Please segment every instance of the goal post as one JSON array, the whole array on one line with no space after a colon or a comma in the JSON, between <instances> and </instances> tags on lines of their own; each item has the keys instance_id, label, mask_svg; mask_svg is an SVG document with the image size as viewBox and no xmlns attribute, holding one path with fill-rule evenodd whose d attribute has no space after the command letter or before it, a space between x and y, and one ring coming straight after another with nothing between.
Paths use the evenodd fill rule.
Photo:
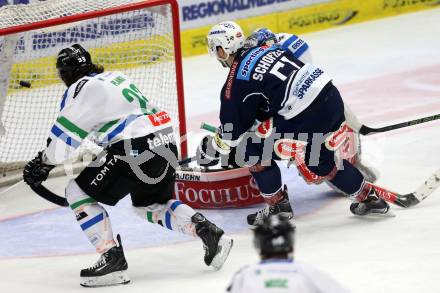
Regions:
<instances>
[{"instance_id":1,"label":"goal post","mask_svg":"<svg viewBox=\"0 0 440 293\"><path fill-rule=\"evenodd\" d=\"M91 53L93 62L104 66L107 71L121 71L128 75L153 102L171 115L177 135L181 158L187 157L186 127L180 37L179 10L177 0L101 0L97 1L75 0L49 0L44 2L22 5L11 5L0 8L0 176L22 169L23 165L45 146L46 139L59 111L61 100L66 88L57 76L55 65L57 53L62 49L78 42Z\"/></svg>"}]
</instances>

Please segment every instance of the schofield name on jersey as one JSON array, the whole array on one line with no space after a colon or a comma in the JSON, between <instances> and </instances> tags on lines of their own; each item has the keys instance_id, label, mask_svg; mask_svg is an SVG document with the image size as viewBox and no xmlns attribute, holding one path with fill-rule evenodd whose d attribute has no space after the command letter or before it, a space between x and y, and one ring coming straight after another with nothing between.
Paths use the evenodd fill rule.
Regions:
<instances>
[{"instance_id":1,"label":"schofield name on jersey","mask_svg":"<svg viewBox=\"0 0 440 293\"><path fill-rule=\"evenodd\" d=\"M302 99L305 95L311 86L324 72L319 68L314 68L316 69L312 72L308 74L303 75L301 79L296 83L296 88L293 94L299 98L300 99Z\"/></svg>"},{"instance_id":2,"label":"schofield name on jersey","mask_svg":"<svg viewBox=\"0 0 440 293\"><path fill-rule=\"evenodd\" d=\"M264 56L261 59L257 64L253 74L252 78L257 81L262 81L264 77L264 75L279 57L283 54L282 50L277 49L277 50L268 53Z\"/></svg>"},{"instance_id":3,"label":"schofield name on jersey","mask_svg":"<svg viewBox=\"0 0 440 293\"><path fill-rule=\"evenodd\" d=\"M265 56L266 52L275 50L277 49L276 47L272 47L262 46L263 47L258 47L251 50L241 62L238 72L237 77L237 79L249 81L250 77L252 71L259 59Z\"/></svg>"}]
</instances>

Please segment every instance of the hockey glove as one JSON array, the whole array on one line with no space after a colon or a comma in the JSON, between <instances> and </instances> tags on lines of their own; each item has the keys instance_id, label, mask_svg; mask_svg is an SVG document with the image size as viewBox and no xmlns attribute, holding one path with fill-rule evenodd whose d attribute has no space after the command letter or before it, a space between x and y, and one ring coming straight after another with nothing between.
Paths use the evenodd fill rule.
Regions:
<instances>
[{"instance_id":1,"label":"hockey glove","mask_svg":"<svg viewBox=\"0 0 440 293\"><path fill-rule=\"evenodd\" d=\"M214 166L218 164L220 159L219 158L220 155L218 151L214 149L213 144L213 136L208 135L203 138L198 148L197 149L196 155L197 161L198 164L203 167L207 167Z\"/></svg>"},{"instance_id":2,"label":"hockey glove","mask_svg":"<svg viewBox=\"0 0 440 293\"><path fill-rule=\"evenodd\" d=\"M34 159L27 163L24 169L23 174L23 178L25 182L29 185L38 185L40 184L48 178L49 173L55 166L43 163L43 158L42 160L43 153L41 150Z\"/></svg>"}]
</instances>

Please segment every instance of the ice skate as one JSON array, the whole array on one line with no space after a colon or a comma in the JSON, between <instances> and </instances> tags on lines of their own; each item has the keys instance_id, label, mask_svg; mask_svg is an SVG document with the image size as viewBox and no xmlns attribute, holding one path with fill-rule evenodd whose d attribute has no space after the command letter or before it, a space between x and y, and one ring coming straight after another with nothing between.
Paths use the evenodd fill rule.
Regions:
<instances>
[{"instance_id":1,"label":"ice skate","mask_svg":"<svg viewBox=\"0 0 440 293\"><path fill-rule=\"evenodd\" d=\"M130 280L127 274L128 266L123 251L121 243L120 235L117 235L118 245L103 253L98 261L92 267L81 270L80 276L81 278L81 285L85 287L95 287L110 286L124 284L128 284Z\"/></svg>"},{"instance_id":2,"label":"ice skate","mask_svg":"<svg viewBox=\"0 0 440 293\"><path fill-rule=\"evenodd\" d=\"M368 196L364 201L360 202L353 202L350 206L350 211L354 214L360 216L364 216L370 214L378 214L383 215L387 214L389 216L393 216L393 214L388 212L390 208L387 202L377 196L374 192L374 187Z\"/></svg>"},{"instance_id":3,"label":"ice skate","mask_svg":"<svg viewBox=\"0 0 440 293\"><path fill-rule=\"evenodd\" d=\"M283 191L283 198L280 202L273 205L268 205L263 209L253 214L247 215L247 221L249 225L255 226L263 223L263 220L268 217L277 214L279 214L291 220L294 215L289 200L286 185Z\"/></svg>"},{"instance_id":4,"label":"ice skate","mask_svg":"<svg viewBox=\"0 0 440 293\"><path fill-rule=\"evenodd\" d=\"M209 221L200 213L196 213L192 218L192 222L195 223L196 233L202 240L205 253L204 260L205 264L214 268L214 270L218 270L222 267L226 260L232 247L233 243L233 239L224 235L224 231Z\"/></svg>"}]
</instances>

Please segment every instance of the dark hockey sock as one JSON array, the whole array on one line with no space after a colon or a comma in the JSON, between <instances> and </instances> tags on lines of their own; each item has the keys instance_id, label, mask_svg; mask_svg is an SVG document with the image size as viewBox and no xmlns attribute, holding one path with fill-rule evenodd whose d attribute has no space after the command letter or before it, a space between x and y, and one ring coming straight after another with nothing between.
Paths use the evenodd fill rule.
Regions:
<instances>
[{"instance_id":1,"label":"dark hockey sock","mask_svg":"<svg viewBox=\"0 0 440 293\"><path fill-rule=\"evenodd\" d=\"M251 168L252 175L256 182L265 201L270 204L273 204L281 200L280 195L282 198L282 191L281 193L282 185L281 173L277 164L273 161L271 161L271 165L266 167L257 167Z\"/></svg>"},{"instance_id":2,"label":"dark hockey sock","mask_svg":"<svg viewBox=\"0 0 440 293\"><path fill-rule=\"evenodd\" d=\"M338 170L335 176L330 182L340 190L345 193L349 195L350 198L355 199L359 192L361 192L363 188L365 180L363 175L359 170L346 160L343 160L343 169Z\"/></svg>"}]
</instances>

